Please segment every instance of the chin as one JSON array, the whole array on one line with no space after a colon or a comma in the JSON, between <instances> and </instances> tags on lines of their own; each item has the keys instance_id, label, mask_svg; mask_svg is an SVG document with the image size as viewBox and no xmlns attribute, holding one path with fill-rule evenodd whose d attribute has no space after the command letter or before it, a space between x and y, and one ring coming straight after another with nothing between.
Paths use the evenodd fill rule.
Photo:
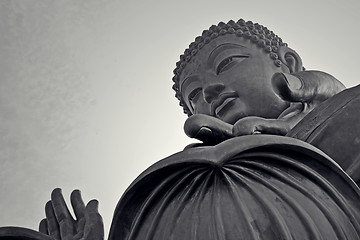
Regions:
<instances>
[{"instance_id":1,"label":"chin","mask_svg":"<svg viewBox=\"0 0 360 240\"><path fill-rule=\"evenodd\" d=\"M224 111L222 115L218 115L217 118L221 119L223 121L232 125L233 125L239 120L245 117L249 116L248 111L248 109L244 102L242 102L239 98L235 100L232 105L231 105Z\"/></svg>"},{"instance_id":2,"label":"chin","mask_svg":"<svg viewBox=\"0 0 360 240\"><path fill-rule=\"evenodd\" d=\"M220 117L221 120L232 125L233 125L239 120L243 118L249 116L247 115L242 112L229 112L224 116Z\"/></svg>"}]
</instances>

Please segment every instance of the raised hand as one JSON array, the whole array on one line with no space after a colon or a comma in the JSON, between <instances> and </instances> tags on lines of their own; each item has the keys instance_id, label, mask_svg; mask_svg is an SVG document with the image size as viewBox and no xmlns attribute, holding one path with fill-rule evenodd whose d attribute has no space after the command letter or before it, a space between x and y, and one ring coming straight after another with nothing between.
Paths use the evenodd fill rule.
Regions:
<instances>
[{"instance_id":1,"label":"raised hand","mask_svg":"<svg viewBox=\"0 0 360 240\"><path fill-rule=\"evenodd\" d=\"M45 207L46 219L44 219L40 222L39 231L52 237L57 240L104 240L104 230L102 218L98 211L98 200L92 200L85 206L79 190L74 190L71 194L71 202L76 218L75 220L71 215L61 192L61 189L57 188L51 193L51 200L47 203Z\"/></svg>"}]
</instances>

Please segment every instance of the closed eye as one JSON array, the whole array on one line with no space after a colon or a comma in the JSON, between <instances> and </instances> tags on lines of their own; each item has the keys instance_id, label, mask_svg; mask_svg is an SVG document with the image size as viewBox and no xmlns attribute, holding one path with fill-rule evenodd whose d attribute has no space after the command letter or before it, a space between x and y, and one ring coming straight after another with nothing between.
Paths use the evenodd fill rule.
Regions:
<instances>
[{"instance_id":1,"label":"closed eye","mask_svg":"<svg viewBox=\"0 0 360 240\"><path fill-rule=\"evenodd\" d=\"M201 91L202 93L202 88L197 88L192 91L191 92L188 96L189 105L191 106L191 110L193 114L195 114L197 110L196 109L196 103L199 98Z\"/></svg>"},{"instance_id":2,"label":"closed eye","mask_svg":"<svg viewBox=\"0 0 360 240\"><path fill-rule=\"evenodd\" d=\"M197 88L192 91L191 92L188 96L188 100L191 101L193 101L197 95L201 92L202 88Z\"/></svg>"},{"instance_id":3,"label":"closed eye","mask_svg":"<svg viewBox=\"0 0 360 240\"><path fill-rule=\"evenodd\" d=\"M236 64L248 58L248 56L230 56L232 57L228 57L221 61L219 65L217 66L216 73L219 74L231 68Z\"/></svg>"}]
</instances>

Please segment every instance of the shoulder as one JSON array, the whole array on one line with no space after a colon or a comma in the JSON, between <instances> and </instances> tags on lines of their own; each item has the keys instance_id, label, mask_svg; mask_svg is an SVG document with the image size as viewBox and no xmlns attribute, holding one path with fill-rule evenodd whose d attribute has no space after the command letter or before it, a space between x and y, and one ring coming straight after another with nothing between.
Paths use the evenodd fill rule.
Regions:
<instances>
[{"instance_id":1,"label":"shoulder","mask_svg":"<svg viewBox=\"0 0 360 240\"><path fill-rule=\"evenodd\" d=\"M321 104L311 112L290 131L287 136L299 139L309 143L323 151L340 164L343 169L352 177L354 181L359 182L360 180L360 93L360 84L358 86L342 91Z\"/></svg>"}]
</instances>

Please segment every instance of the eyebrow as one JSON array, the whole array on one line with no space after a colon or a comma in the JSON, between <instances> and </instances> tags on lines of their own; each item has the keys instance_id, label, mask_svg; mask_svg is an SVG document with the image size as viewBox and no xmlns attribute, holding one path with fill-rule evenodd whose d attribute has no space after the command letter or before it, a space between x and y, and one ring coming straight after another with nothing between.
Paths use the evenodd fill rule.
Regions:
<instances>
[{"instance_id":1,"label":"eyebrow","mask_svg":"<svg viewBox=\"0 0 360 240\"><path fill-rule=\"evenodd\" d=\"M197 81L199 82L200 80L198 75L191 75L185 79L184 80L181 84L179 90L180 88L180 92L181 92L185 89L192 83Z\"/></svg>"},{"instance_id":2,"label":"eyebrow","mask_svg":"<svg viewBox=\"0 0 360 240\"><path fill-rule=\"evenodd\" d=\"M207 65L209 67L213 67L213 65L215 61L219 54L220 54L226 50L230 50L235 49L233 50L237 49L237 50L241 49L245 50L249 50L250 49L242 45L229 43L225 43L225 44L220 45L213 50L210 54L208 58Z\"/></svg>"}]
</instances>

